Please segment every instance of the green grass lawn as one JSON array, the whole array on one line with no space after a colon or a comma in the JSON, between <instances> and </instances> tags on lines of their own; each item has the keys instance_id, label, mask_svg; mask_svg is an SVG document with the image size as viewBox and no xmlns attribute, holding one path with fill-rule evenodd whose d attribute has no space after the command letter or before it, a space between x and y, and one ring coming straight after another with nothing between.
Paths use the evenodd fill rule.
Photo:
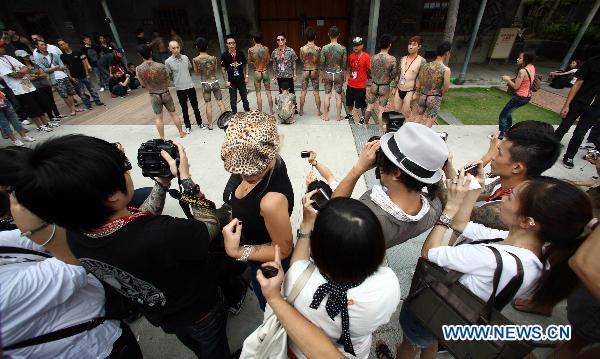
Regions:
<instances>
[{"instance_id":1,"label":"green grass lawn","mask_svg":"<svg viewBox=\"0 0 600 359\"><path fill-rule=\"evenodd\" d=\"M466 125L494 125L498 123L498 117L505 104L509 101L510 97L507 93L496 88L470 88L460 89L452 88L446 96L444 96L440 112L450 112ZM537 120L549 123L555 125L560 123L560 118L559 114L549 110L541 108L532 104L528 104L512 112L513 123L525 120Z\"/></svg>"}]
</instances>

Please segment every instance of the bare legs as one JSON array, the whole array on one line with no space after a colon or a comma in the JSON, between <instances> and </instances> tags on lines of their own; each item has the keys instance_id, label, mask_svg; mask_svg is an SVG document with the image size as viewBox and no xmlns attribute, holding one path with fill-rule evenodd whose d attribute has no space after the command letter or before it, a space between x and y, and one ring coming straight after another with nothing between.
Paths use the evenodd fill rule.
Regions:
<instances>
[{"instance_id":1,"label":"bare legs","mask_svg":"<svg viewBox=\"0 0 600 359\"><path fill-rule=\"evenodd\" d=\"M212 101L207 101L209 102L205 102L206 116L207 114L208 123L208 127L209 129L213 129L213 115L212 117L213 112L212 105ZM223 101L219 100L218 99L217 104L221 112L221 113L225 112L225 107L223 103ZM259 93L258 91L257 94Z\"/></svg>"},{"instance_id":2,"label":"bare legs","mask_svg":"<svg viewBox=\"0 0 600 359\"><path fill-rule=\"evenodd\" d=\"M164 139L164 128L163 113L161 112L160 114L156 114L155 118L155 122L159 135L160 139ZM180 138L186 137L185 136L185 134L183 130L181 121L178 116L176 112L169 112L171 119L177 128L179 132Z\"/></svg>"},{"instance_id":3,"label":"bare legs","mask_svg":"<svg viewBox=\"0 0 600 359\"><path fill-rule=\"evenodd\" d=\"M407 93L404 99L401 99L399 94L400 90L396 90L393 101L394 101L394 110L403 114L408 121L412 120L412 115L410 105L411 107L412 92Z\"/></svg>"},{"instance_id":4,"label":"bare legs","mask_svg":"<svg viewBox=\"0 0 600 359\"><path fill-rule=\"evenodd\" d=\"M403 338L402 344L397 345L397 355L396 355L398 359L414 359L420 350L420 359L435 359L437 354L437 341L434 342L434 344L427 348L421 349L415 346L407 339Z\"/></svg>"},{"instance_id":5,"label":"bare legs","mask_svg":"<svg viewBox=\"0 0 600 359\"><path fill-rule=\"evenodd\" d=\"M328 115L330 104L330 102L331 92L329 93L325 93L324 103L324 107L323 112L321 116L322 120L327 121L329 121Z\"/></svg>"},{"instance_id":6,"label":"bare legs","mask_svg":"<svg viewBox=\"0 0 600 359\"><path fill-rule=\"evenodd\" d=\"M315 102L319 117L320 115L321 117L323 113L321 110L321 101L320 96L318 90L314 90L313 92L315 100ZM303 110L305 102L305 98L307 93L307 89L303 90L302 90L300 97L300 101L299 114L301 117L303 114ZM327 99L327 94L326 97Z\"/></svg>"},{"instance_id":7,"label":"bare legs","mask_svg":"<svg viewBox=\"0 0 600 359\"><path fill-rule=\"evenodd\" d=\"M328 115L330 104L331 97L334 92L333 91L328 94L326 92L325 97L324 104L324 108L323 112L321 116L322 120L327 121L329 120ZM341 94L335 92L336 106L336 120L339 121L341 120L341 113L342 103Z\"/></svg>"}]
</instances>

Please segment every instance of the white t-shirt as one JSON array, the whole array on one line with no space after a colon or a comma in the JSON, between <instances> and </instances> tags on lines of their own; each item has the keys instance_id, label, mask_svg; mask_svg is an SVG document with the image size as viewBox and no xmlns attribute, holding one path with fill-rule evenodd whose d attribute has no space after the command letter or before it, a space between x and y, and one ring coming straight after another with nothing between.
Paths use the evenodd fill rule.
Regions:
<instances>
[{"instance_id":1,"label":"white t-shirt","mask_svg":"<svg viewBox=\"0 0 600 359\"><path fill-rule=\"evenodd\" d=\"M25 66L20 62L11 56L5 55L0 57L0 75L10 88L15 95L20 95L31 92L35 91L35 87L27 77L16 78L7 75L16 71Z\"/></svg>"},{"instance_id":2,"label":"white t-shirt","mask_svg":"<svg viewBox=\"0 0 600 359\"><path fill-rule=\"evenodd\" d=\"M88 275L83 267L67 264L55 258L45 259L39 256L23 254L13 256L5 254L0 259L0 282L2 286L0 293L0 310L2 314L1 337L5 346L71 326L79 324L104 315L105 296L103 287L95 277ZM112 346L122 333L117 320L109 320L91 330L80 333L70 337L42 344L3 352L14 359L21 358L105 358L112 350ZM44 248L21 236L19 230L0 232L0 246L19 247L42 252Z\"/></svg>"},{"instance_id":3,"label":"white t-shirt","mask_svg":"<svg viewBox=\"0 0 600 359\"><path fill-rule=\"evenodd\" d=\"M349 305L348 307L350 335L354 350L357 358L368 358L372 341L372 334L379 326L389 322L391 315L395 312L400 300L400 288L398 279L393 271L388 267L381 267L360 285L347 291ZM327 295L316 310L309 307L317 288L327 282L316 267L309 280L294 302L294 307L309 320L322 329L332 340L333 344L337 346L344 355L353 357L349 354L344 352L343 347L336 343L342 332L341 315L336 316L334 320L329 317L325 308L328 297ZM290 293L294 284L309 264L308 260L296 261L286 273L283 290L286 297ZM289 347L298 358L307 358L294 343L290 341Z\"/></svg>"},{"instance_id":4,"label":"white t-shirt","mask_svg":"<svg viewBox=\"0 0 600 359\"><path fill-rule=\"evenodd\" d=\"M530 250L514 246L498 244L466 244L471 241L499 238L506 238L508 232L488 228L482 225L469 222L463 233L464 240L462 240L465 244L456 246L444 246L433 248L428 251L428 259L444 268L465 273L458 281L483 300L488 300L492 292L493 280L493 275L496 268L496 262L494 254L487 246L492 246L498 249L503 261L503 268L497 291L501 291L517 273L517 268L515 260L508 252L515 254L522 262L524 274L523 282L515 297L522 296L530 291L542 273L543 265L537 256Z\"/></svg>"},{"instance_id":5,"label":"white t-shirt","mask_svg":"<svg viewBox=\"0 0 600 359\"><path fill-rule=\"evenodd\" d=\"M58 56L62 55L64 53L56 46L51 44L47 44L47 51L48 53L52 53ZM33 52L34 56L38 51L37 47Z\"/></svg>"}]
</instances>

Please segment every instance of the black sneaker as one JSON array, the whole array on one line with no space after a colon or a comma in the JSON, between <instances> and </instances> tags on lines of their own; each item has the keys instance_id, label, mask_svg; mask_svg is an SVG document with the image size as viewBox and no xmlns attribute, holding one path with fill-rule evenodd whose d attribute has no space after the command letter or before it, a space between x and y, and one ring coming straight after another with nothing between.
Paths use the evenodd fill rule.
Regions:
<instances>
[{"instance_id":1,"label":"black sneaker","mask_svg":"<svg viewBox=\"0 0 600 359\"><path fill-rule=\"evenodd\" d=\"M365 123L365 119L364 116L361 116L358 123L359 125L363 125Z\"/></svg>"},{"instance_id":2,"label":"black sneaker","mask_svg":"<svg viewBox=\"0 0 600 359\"><path fill-rule=\"evenodd\" d=\"M566 168L571 169L575 166L574 165L573 159L569 158L563 158L563 164Z\"/></svg>"},{"instance_id":3,"label":"black sneaker","mask_svg":"<svg viewBox=\"0 0 600 359\"><path fill-rule=\"evenodd\" d=\"M96 103L97 106L107 106L102 102L98 102L100 103Z\"/></svg>"},{"instance_id":4,"label":"black sneaker","mask_svg":"<svg viewBox=\"0 0 600 359\"><path fill-rule=\"evenodd\" d=\"M348 113L345 117L346 120L353 120L353 115L349 114Z\"/></svg>"}]
</instances>

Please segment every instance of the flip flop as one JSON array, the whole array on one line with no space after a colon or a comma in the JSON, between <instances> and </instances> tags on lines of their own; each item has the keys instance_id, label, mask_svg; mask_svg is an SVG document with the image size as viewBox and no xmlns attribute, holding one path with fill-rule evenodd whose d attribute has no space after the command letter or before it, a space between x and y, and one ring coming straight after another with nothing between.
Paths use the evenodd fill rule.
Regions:
<instances>
[{"instance_id":1,"label":"flip flop","mask_svg":"<svg viewBox=\"0 0 600 359\"><path fill-rule=\"evenodd\" d=\"M392 355L391 351L385 342L381 340L380 340L376 342L375 351L377 359L394 359L393 355Z\"/></svg>"},{"instance_id":2,"label":"flip flop","mask_svg":"<svg viewBox=\"0 0 600 359\"><path fill-rule=\"evenodd\" d=\"M511 306L516 310L520 312L533 314L547 317L551 317L552 315L552 311L549 312L551 313L540 311L542 310L538 310L527 308L519 308L517 303L516 303L518 300L528 302L527 300L516 298L511 301Z\"/></svg>"}]
</instances>

